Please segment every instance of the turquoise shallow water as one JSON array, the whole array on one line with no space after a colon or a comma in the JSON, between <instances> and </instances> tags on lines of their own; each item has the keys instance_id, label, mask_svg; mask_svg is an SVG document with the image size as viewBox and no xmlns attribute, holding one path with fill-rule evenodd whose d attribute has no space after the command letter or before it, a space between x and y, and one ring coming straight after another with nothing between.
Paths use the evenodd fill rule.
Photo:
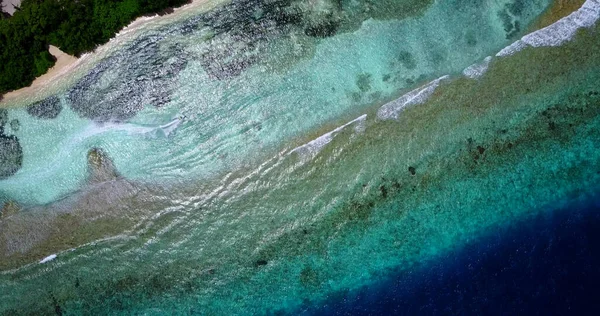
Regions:
<instances>
[{"instance_id":1,"label":"turquoise shallow water","mask_svg":"<svg viewBox=\"0 0 600 316\"><path fill-rule=\"evenodd\" d=\"M232 170L256 165L280 151L317 130L324 131L357 116L370 105L384 102L417 85L443 75L455 73L508 45L515 36L506 30L499 12L509 12L506 1L474 5L458 1L444 1L425 6L422 14L401 20L365 20L357 29L322 39L310 37L289 26L257 31L235 44L233 36L244 31L218 29L219 22L208 20L194 32L183 34L181 23L148 33L99 66L101 79L80 97L87 100L75 109L92 118L100 114L86 108L97 102L101 104L120 103L112 99L127 100L122 106L140 112L134 117L116 115L110 119L127 120L127 124L105 126L78 119L70 109L68 95L59 95L63 111L53 121L41 121L19 109L8 115L20 121L21 128L14 133L23 142L25 159L19 173L3 181L3 190L8 197L23 203L47 203L77 189L85 179L85 155L92 146L101 147L110 155L120 172L131 180L173 180L221 177ZM541 0L524 4L517 21L526 26L549 2ZM214 80L213 69L225 62L221 76L229 74L228 67L247 67L240 75L222 80ZM150 105L166 95L171 100L157 108ZM179 124L166 133L159 127L170 123ZM44 168L43 181L30 181L40 176L40 168ZM223 60L206 57L207 51ZM204 23L192 20L186 24L199 25ZM156 78L147 82L146 76ZM132 89L142 93L133 94Z\"/></svg>"},{"instance_id":2,"label":"turquoise shallow water","mask_svg":"<svg viewBox=\"0 0 600 316\"><path fill-rule=\"evenodd\" d=\"M95 313L259 314L288 313L381 280L398 271L407 271L476 239L484 232L584 198L597 192L600 176L598 142L599 72L597 27L582 32L561 47L526 49L509 57L492 59L487 73L475 80L461 76L462 69L493 54L523 35L506 24L506 15L518 12L521 30L546 8L547 2L486 2L446 1L424 6L415 16L381 20L366 19L357 29L355 21L341 22L340 33L325 38L310 36L296 24L274 29L262 28L252 36L232 28L219 34L218 23L184 32L191 25L202 25L196 20L141 35L141 39L106 61L51 104L62 109L56 118L35 118L29 109L8 110L8 120L19 119L19 129L7 126L4 133L18 137L23 153L22 168L1 182L0 197L26 206L19 213L2 218L0 244L5 255L0 287L2 313ZM397 120L377 117L381 106L425 82L450 74L426 100L400 111ZM86 154L97 146L106 154ZM34 263L56 252L42 264ZM114 166L119 176L106 171Z\"/></svg>"}]
</instances>

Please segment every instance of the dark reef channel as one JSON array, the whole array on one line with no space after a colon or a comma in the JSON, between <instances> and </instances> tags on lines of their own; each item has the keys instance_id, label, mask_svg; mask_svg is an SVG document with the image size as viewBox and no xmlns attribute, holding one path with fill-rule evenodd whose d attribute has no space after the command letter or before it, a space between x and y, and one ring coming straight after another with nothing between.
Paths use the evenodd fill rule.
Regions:
<instances>
[{"instance_id":1,"label":"dark reef channel","mask_svg":"<svg viewBox=\"0 0 600 316\"><path fill-rule=\"evenodd\" d=\"M583 315L598 311L600 307L598 282L600 278L600 195L583 202L575 203L564 209L541 213L536 217L489 231L486 235L419 268L394 275L380 283L353 293L343 293L318 306L305 307L300 314L305 315L568 315Z\"/></svg>"}]
</instances>

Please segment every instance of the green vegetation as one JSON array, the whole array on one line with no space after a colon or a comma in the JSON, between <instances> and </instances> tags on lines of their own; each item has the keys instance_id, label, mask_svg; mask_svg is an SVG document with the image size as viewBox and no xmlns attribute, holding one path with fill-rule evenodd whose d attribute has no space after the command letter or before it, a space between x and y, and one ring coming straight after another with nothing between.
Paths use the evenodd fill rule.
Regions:
<instances>
[{"instance_id":1,"label":"green vegetation","mask_svg":"<svg viewBox=\"0 0 600 316\"><path fill-rule=\"evenodd\" d=\"M143 15L162 11L168 8L185 4L190 0L23 0L20 7L11 18L0 14L0 95L8 91L17 89L30 85L34 78L43 74L54 64L55 60L48 52L49 45L55 45L65 52L77 56L92 50L98 45L105 43L123 27L136 18Z\"/></svg>"}]
</instances>

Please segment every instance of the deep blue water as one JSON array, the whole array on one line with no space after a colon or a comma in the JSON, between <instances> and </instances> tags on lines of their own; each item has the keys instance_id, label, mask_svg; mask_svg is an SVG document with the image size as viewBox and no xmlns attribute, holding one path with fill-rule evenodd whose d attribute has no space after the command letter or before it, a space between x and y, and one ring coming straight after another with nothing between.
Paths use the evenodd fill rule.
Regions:
<instances>
[{"instance_id":1,"label":"deep blue water","mask_svg":"<svg viewBox=\"0 0 600 316\"><path fill-rule=\"evenodd\" d=\"M370 288L365 288L355 293L340 295L323 306L307 308L303 314L316 315L529 315L582 315L599 314L600 307L600 196L562 210L550 211L508 227L499 228L484 237L416 270L400 273L384 283Z\"/></svg>"}]
</instances>

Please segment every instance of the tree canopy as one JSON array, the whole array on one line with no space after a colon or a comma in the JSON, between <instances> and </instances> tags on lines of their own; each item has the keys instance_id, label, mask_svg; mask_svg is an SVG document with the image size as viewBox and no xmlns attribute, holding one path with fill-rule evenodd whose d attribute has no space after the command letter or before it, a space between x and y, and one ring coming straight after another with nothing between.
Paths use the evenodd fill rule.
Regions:
<instances>
[{"instance_id":1,"label":"tree canopy","mask_svg":"<svg viewBox=\"0 0 600 316\"><path fill-rule=\"evenodd\" d=\"M178 6L190 1L188 0L23 0L19 9L15 11L13 16L0 15L0 95L8 91L17 89L30 85L35 78L45 73L56 62L48 50L50 44L56 46L66 53L78 56L93 49L97 46L105 43L121 29L137 17L147 14L159 12L171 7Z\"/></svg>"}]
</instances>

